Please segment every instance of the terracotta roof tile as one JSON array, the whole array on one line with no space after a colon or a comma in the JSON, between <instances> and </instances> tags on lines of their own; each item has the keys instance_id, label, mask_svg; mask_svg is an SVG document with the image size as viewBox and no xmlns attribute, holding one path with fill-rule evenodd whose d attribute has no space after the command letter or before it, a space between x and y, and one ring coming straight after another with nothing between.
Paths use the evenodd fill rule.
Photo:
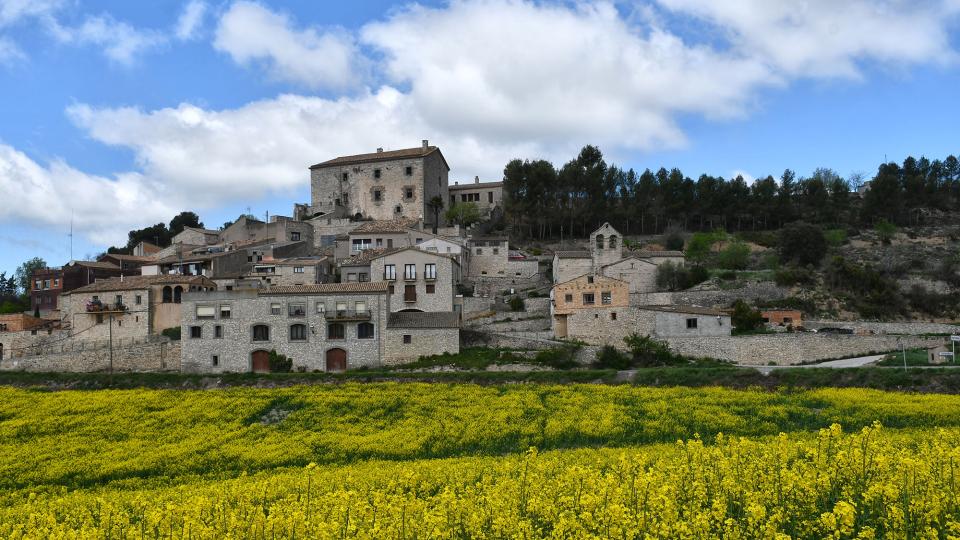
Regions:
<instances>
[{"instance_id":1,"label":"terracotta roof tile","mask_svg":"<svg viewBox=\"0 0 960 540\"><path fill-rule=\"evenodd\" d=\"M360 282L317 284L285 286L273 286L267 289L261 290L259 294L263 296L286 294L313 294L336 293L385 293L387 290L387 282L379 281L377 282Z\"/></svg>"},{"instance_id":2,"label":"terracotta roof tile","mask_svg":"<svg viewBox=\"0 0 960 540\"><path fill-rule=\"evenodd\" d=\"M120 278L112 278L104 280L99 280L89 285L72 290L62 294L72 294L81 293L119 291L141 289L155 285L195 285L216 288L216 283L203 276L161 275L154 276L132 276Z\"/></svg>"},{"instance_id":3,"label":"terracotta roof tile","mask_svg":"<svg viewBox=\"0 0 960 540\"><path fill-rule=\"evenodd\" d=\"M435 151L439 151L438 147L434 146L420 147L410 148L345 156L341 156L311 166L310 169L314 169L363 163L401 159L421 158L426 156Z\"/></svg>"},{"instance_id":4,"label":"terracotta roof tile","mask_svg":"<svg viewBox=\"0 0 960 540\"><path fill-rule=\"evenodd\" d=\"M660 305L658 306L650 305L637 306L637 309L647 311L656 311L672 313L689 314L716 316L729 316L729 314L718 310L696 306L674 305Z\"/></svg>"},{"instance_id":5,"label":"terracotta roof tile","mask_svg":"<svg viewBox=\"0 0 960 540\"><path fill-rule=\"evenodd\" d=\"M395 312L388 315L387 327L391 328L459 328L459 314L455 312Z\"/></svg>"}]
</instances>

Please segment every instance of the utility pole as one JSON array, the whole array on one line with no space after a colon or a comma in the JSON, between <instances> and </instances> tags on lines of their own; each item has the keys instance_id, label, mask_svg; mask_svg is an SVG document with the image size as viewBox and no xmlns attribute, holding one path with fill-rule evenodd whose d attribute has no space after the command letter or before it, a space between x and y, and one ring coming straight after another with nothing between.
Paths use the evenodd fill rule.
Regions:
<instances>
[{"instance_id":1,"label":"utility pole","mask_svg":"<svg viewBox=\"0 0 960 540\"><path fill-rule=\"evenodd\" d=\"M905 350L905 346L901 338L897 337L897 343L900 345L902 353L904 368L905 371L907 371L907 364Z\"/></svg>"},{"instance_id":2,"label":"utility pole","mask_svg":"<svg viewBox=\"0 0 960 540\"><path fill-rule=\"evenodd\" d=\"M112 331L112 325L114 317L114 313L110 313L109 316L109 372L111 376L113 373L113 354Z\"/></svg>"}]
</instances>

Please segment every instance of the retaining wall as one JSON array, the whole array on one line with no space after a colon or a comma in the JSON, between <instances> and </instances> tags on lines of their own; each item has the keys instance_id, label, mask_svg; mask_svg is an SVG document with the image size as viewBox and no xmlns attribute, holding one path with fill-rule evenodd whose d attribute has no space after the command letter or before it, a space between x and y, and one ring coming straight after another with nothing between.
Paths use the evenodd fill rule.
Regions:
<instances>
[{"instance_id":1,"label":"retaining wall","mask_svg":"<svg viewBox=\"0 0 960 540\"><path fill-rule=\"evenodd\" d=\"M942 323L920 322L887 322L853 321L805 320L803 324L805 328L816 329L827 327L851 329L857 332L871 332L875 334L903 334L908 335L931 334L960 334L960 326Z\"/></svg>"},{"instance_id":2,"label":"retaining wall","mask_svg":"<svg viewBox=\"0 0 960 540\"><path fill-rule=\"evenodd\" d=\"M90 372L107 371L110 366L110 347L88 348L50 354L32 355L3 360L0 364L0 370L48 372ZM145 343L130 344L122 346L115 343L113 349L113 370L123 372L143 372L180 371L181 342L163 339Z\"/></svg>"}]
</instances>

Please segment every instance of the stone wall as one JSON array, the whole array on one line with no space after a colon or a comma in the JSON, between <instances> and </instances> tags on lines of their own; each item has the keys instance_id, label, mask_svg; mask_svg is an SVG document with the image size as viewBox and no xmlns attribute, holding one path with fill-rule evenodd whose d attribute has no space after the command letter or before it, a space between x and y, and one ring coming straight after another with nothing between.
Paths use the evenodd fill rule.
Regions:
<instances>
[{"instance_id":1,"label":"stone wall","mask_svg":"<svg viewBox=\"0 0 960 540\"><path fill-rule=\"evenodd\" d=\"M437 355L446 353L455 354L459 353L460 340L458 328L436 328L432 329L414 328L388 328L384 334L384 364L391 365L413 362L423 356ZM410 335L410 343L404 343L404 335Z\"/></svg>"},{"instance_id":2,"label":"stone wall","mask_svg":"<svg viewBox=\"0 0 960 540\"><path fill-rule=\"evenodd\" d=\"M72 293L62 295L63 311L74 335L81 340L107 340L112 333L113 338L144 338L150 334L151 330L150 314L146 308L152 304L149 289L88 293L84 294ZM112 330L110 322L111 315L86 312L86 304L96 297L105 304L114 304L117 296L121 297L129 312L112 314L113 319ZM136 304L135 299L140 296L141 304Z\"/></svg>"},{"instance_id":3,"label":"stone wall","mask_svg":"<svg viewBox=\"0 0 960 540\"><path fill-rule=\"evenodd\" d=\"M110 366L110 347L86 342L79 346L71 348L66 352L10 358L0 361L0 369L12 371L56 372L90 372L107 371ZM115 342L113 349L113 371L131 372L180 371L181 341L170 341L165 338L157 338L149 341L123 345Z\"/></svg>"},{"instance_id":4,"label":"stone wall","mask_svg":"<svg viewBox=\"0 0 960 540\"><path fill-rule=\"evenodd\" d=\"M746 365L791 365L846 357L870 355L900 349L895 336L880 336L825 335L805 333L720 337L675 337L664 339L674 352L693 357L712 357ZM943 343L943 338L908 337L903 340L907 348L936 346Z\"/></svg>"},{"instance_id":5,"label":"stone wall","mask_svg":"<svg viewBox=\"0 0 960 540\"><path fill-rule=\"evenodd\" d=\"M606 266L601 269L602 275L628 282L630 287L630 293L648 293L656 291L656 283L657 267L653 262L640 260L635 258L627 258Z\"/></svg>"},{"instance_id":6,"label":"stone wall","mask_svg":"<svg viewBox=\"0 0 960 540\"><path fill-rule=\"evenodd\" d=\"M753 303L757 301L773 301L788 297L789 289L777 285L771 282L746 282L743 287L726 290L718 288L712 283L706 284L703 288L677 292L672 293L672 304L681 305L691 305L722 308L728 307L738 300L743 300Z\"/></svg>"},{"instance_id":7,"label":"stone wall","mask_svg":"<svg viewBox=\"0 0 960 540\"><path fill-rule=\"evenodd\" d=\"M490 297L485 298L479 297L462 297L462 313L465 317L469 315L489 311L493 309L494 298Z\"/></svg>"},{"instance_id":8,"label":"stone wall","mask_svg":"<svg viewBox=\"0 0 960 540\"><path fill-rule=\"evenodd\" d=\"M508 273L509 246L507 241L477 240L469 242L470 260L468 275L473 278L488 277L517 277L512 273Z\"/></svg>"},{"instance_id":9,"label":"stone wall","mask_svg":"<svg viewBox=\"0 0 960 540\"><path fill-rule=\"evenodd\" d=\"M851 329L856 332L880 334L903 334L908 335L931 334L960 334L960 326L942 323L918 322L893 322L849 321L809 320L804 320L804 327L811 329L818 329L826 327Z\"/></svg>"},{"instance_id":10,"label":"stone wall","mask_svg":"<svg viewBox=\"0 0 960 540\"><path fill-rule=\"evenodd\" d=\"M508 259L506 267L506 277L525 279L537 279L539 272L539 263L536 259L530 260L510 260Z\"/></svg>"},{"instance_id":11,"label":"stone wall","mask_svg":"<svg viewBox=\"0 0 960 540\"><path fill-rule=\"evenodd\" d=\"M654 333L656 316L651 312L640 311L635 308L625 307L597 307L599 308L578 310L566 316L566 337L595 345L610 345L621 348L625 347L623 338L633 333L650 334ZM556 316L553 321L555 333L559 330L555 327L564 325L561 316Z\"/></svg>"},{"instance_id":12,"label":"stone wall","mask_svg":"<svg viewBox=\"0 0 960 540\"><path fill-rule=\"evenodd\" d=\"M553 275L554 283L559 284L589 273L593 272L593 261L589 258L555 258L553 264Z\"/></svg>"}]
</instances>

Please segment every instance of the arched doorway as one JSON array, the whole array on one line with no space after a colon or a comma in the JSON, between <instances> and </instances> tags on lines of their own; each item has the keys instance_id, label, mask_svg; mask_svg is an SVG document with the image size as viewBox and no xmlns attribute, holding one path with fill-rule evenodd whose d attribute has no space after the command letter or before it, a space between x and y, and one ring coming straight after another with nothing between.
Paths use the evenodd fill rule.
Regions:
<instances>
[{"instance_id":1,"label":"arched doorway","mask_svg":"<svg viewBox=\"0 0 960 540\"><path fill-rule=\"evenodd\" d=\"M259 350L252 353L252 371L256 373L266 373L270 372L269 359L269 355L268 351Z\"/></svg>"},{"instance_id":2,"label":"arched doorway","mask_svg":"<svg viewBox=\"0 0 960 540\"><path fill-rule=\"evenodd\" d=\"M326 371L330 372L335 371L345 371L347 366L346 357L346 353L345 349L336 348L326 351Z\"/></svg>"}]
</instances>

